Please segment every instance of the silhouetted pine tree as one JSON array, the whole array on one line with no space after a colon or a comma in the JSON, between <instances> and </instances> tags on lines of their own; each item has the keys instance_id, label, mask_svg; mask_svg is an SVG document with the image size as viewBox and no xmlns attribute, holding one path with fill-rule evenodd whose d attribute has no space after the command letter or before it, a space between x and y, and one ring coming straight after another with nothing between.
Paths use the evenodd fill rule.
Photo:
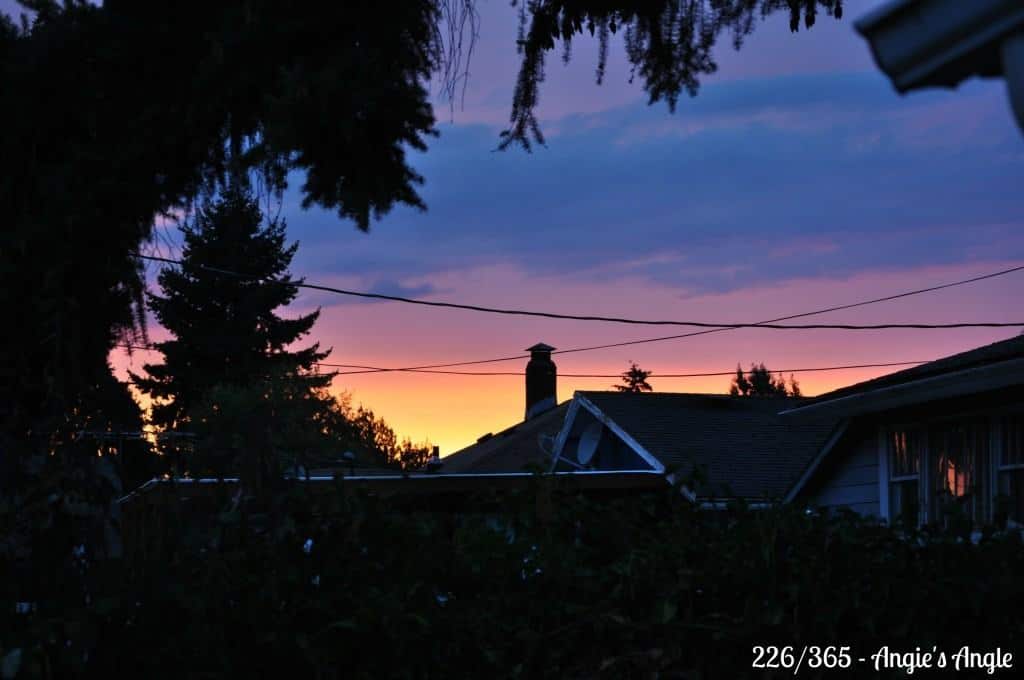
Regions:
<instances>
[{"instance_id":1,"label":"silhouetted pine tree","mask_svg":"<svg viewBox=\"0 0 1024 680\"><path fill-rule=\"evenodd\" d=\"M187 426L189 413L215 387L251 388L286 377L293 386L312 391L328 386L333 375L313 372L314 364L326 356L317 343L294 352L284 349L307 334L319 316L319 310L294 319L281 318L274 311L292 301L299 291L287 271L298 244L286 245L284 222L276 220L265 222L257 202L248 189L235 182L215 199L207 200L198 211L192 224L184 226L183 266L163 270L158 278L163 295L149 294L149 305L162 325L175 336L154 346L165 355L163 364L145 364L146 377L134 376L140 389L155 400L151 421L160 428L179 429ZM213 269L242 273L245 277L216 273Z\"/></svg>"},{"instance_id":2,"label":"silhouetted pine tree","mask_svg":"<svg viewBox=\"0 0 1024 680\"><path fill-rule=\"evenodd\" d=\"M621 374L623 384L612 386L618 391L636 393L653 391L652 386L647 382L647 378L651 376L651 371L641 369L635 362L631 362L630 368Z\"/></svg>"}]
</instances>

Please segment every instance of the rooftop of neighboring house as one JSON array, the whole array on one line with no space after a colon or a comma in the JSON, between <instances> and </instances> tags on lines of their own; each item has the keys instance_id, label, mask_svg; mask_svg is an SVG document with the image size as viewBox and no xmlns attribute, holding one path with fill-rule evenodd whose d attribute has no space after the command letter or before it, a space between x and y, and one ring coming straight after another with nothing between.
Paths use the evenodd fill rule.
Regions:
<instances>
[{"instance_id":1,"label":"rooftop of neighboring house","mask_svg":"<svg viewBox=\"0 0 1024 680\"><path fill-rule=\"evenodd\" d=\"M498 432L485 434L475 443L441 459L440 473L476 473L521 472L533 469L546 471L550 466L553 439L561 429L570 402L566 401L554 408Z\"/></svg>"},{"instance_id":2,"label":"rooftop of neighboring house","mask_svg":"<svg viewBox=\"0 0 1024 680\"><path fill-rule=\"evenodd\" d=\"M942 399L967 396L993 390L1005 389L1024 382L1024 334L838 389L807 400L787 414L798 418L815 416L819 414L842 415L853 415Z\"/></svg>"},{"instance_id":3,"label":"rooftop of neighboring house","mask_svg":"<svg viewBox=\"0 0 1024 680\"><path fill-rule=\"evenodd\" d=\"M694 490L699 497L723 496L751 498L781 498L826 442L834 428L836 422L792 423L779 417L779 412L800 403L802 399L789 397L750 397L709 394L596 392L585 391L576 393L622 430L670 472L674 470L685 479L694 468L703 470L706 477Z\"/></svg>"},{"instance_id":4,"label":"rooftop of neighboring house","mask_svg":"<svg viewBox=\"0 0 1024 680\"><path fill-rule=\"evenodd\" d=\"M807 405L880 388L894 386L944 374L987 365L1013 359L1024 358L1024 335L1019 335L1014 337L979 347L923 364L834 390L808 400Z\"/></svg>"}]
</instances>

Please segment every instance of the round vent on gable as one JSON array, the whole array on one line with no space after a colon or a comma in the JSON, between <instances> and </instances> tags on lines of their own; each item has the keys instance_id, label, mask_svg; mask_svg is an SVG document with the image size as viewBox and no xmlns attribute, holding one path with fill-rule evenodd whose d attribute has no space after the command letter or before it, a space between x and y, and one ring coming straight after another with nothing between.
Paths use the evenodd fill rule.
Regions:
<instances>
[{"instance_id":1,"label":"round vent on gable","mask_svg":"<svg viewBox=\"0 0 1024 680\"><path fill-rule=\"evenodd\" d=\"M577 462L582 465L587 465L592 459L597 450L599 444L603 433L603 428L602 424L598 422L593 422L585 429L581 435L577 449Z\"/></svg>"}]
</instances>

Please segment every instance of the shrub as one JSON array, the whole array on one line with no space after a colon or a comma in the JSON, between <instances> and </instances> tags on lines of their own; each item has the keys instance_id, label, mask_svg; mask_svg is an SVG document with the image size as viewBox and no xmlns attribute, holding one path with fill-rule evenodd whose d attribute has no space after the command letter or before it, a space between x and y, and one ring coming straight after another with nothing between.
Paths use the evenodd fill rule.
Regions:
<instances>
[{"instance_id":1,"label":"shrub","mask_svg":"<svg viewBox=\"0 0 1024 680\"><path fill-rule=\"evenodd\" d=\"M74 606L56 596L30 613L8 614L0 656L20 650L20 669L26 676L82 672L194 677L265 675L277 668L295 677L611 677L749 678L792 677L792 671L752 669L754 645L850 645L854 656L868 656L884 645L896 651L1021 648L1024 552L1019 535L989 533L977 544L947 535L898 532L853 514L810 514L791 507L753 511L738 504L724 511L697 510L671 492L616 498L592 498L559 490L540 480L532 491L459 500L455 509L430 500L405 505L352 492L339 480L335 492L310 497L300 484L260 507L241 507L211 520L210 514L164 522L128 550L125 560L87 566L67 584ZM849 677L906 677L898 668L877 675L870 663L845 674ZM803 667L799 677L833 677L838 671Z\"/></svg>"}]
</instances>

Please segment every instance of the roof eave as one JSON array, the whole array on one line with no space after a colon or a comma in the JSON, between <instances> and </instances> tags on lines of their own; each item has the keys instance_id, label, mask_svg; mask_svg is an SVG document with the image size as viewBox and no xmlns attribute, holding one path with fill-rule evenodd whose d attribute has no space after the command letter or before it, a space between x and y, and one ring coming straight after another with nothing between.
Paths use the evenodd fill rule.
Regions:
<instances>
[{"instance_id":1,"label":"roof eave","mask_svg":"<svg viewBox=\"0 0 1024 680\"><path fill-rule=\"evenodd\" d=\"M999 68L1000 64L982 63L985 56L998 52L1002 39L1024 28L1024 6L1017 0L973 0L969 3L962 0L902 0L879 7L855 22L855 29L867 39L879 67L891 80L900 93L921 87L940 86L952 87L971 75L1002 76L1002 70L992 71L992 66Z\"/></svg>"},{"instance_id":2,"label":"roof eave","mask_svg":"<svg viewBox=\"0 0 1024 680\"><path fill-rule=\"evenodd\" d=\"M828 418L844 418L875 413L932 401L963 396L1024 384L1024 358L1016 358L885 387L865 391L832 399L827 398L808 405L780 412L780 416L791 419L795 422L806 422Z\"/></svg>"},{"instance_id":3,"label":"roof eave","mask_svg":"<svg viewBox=\"0 0 1024 680\"><path fill-rule=\"evenodd\" d=\"M835 428L824 445L812 460L784 497L782 502L787 503L793 502L815 474L821 465L845 434L849 426L850 419L843 419Z\"/></svg>"}]
</instances>

